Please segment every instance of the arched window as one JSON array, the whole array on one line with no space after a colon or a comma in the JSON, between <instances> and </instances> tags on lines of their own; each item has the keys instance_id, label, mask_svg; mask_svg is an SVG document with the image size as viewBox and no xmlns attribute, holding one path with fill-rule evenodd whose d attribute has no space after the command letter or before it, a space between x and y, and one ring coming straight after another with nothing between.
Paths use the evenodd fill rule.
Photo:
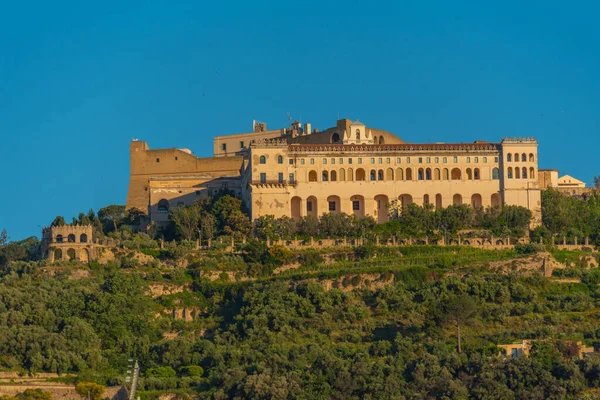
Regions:
<instances>
[{"instance_id":1,"label":"arched window","mask_svg":"<svg viewBox=\"0 0 600 400\"><path fill-rule=\"evenodd\" d=\"M529 162L534 162L535 158L534 159L534 155L535 154L531 153L529 155Z\"/></svg>"},{"instance_id":2,"label":"arched window","mask_svg":"<svg viewBox=\"0 0 600 400\"><path fill-rule=\"evenodd\" d=\"M432 178L431 169L429 168L428 167L425 171L425 179L428 180L432 180Z\"/></svg>"},{"instance_id":3,"label":"arched window","mask_svg":"<svg viewBox=\"0 0 600 400\"><path fill-rule=\"evenodd\" d=\"M446 168L443 169L443 174L442 179L445 180L449 180L449 170Z\"/></svg>"},{"instance_id":4,"label":"arched window","mask_svg":"<svg viewBox=\"0 0 600 400\"><path fill-rule=\"evenodd\" d=\"M337 181L337 172L334 170L333 169L330 173L330 179L332 182Z\"/></svg>"},{"instance_id":5,"label":"arched window","mask_svg":"<svg viewBox=\"0 0 600 400\"><path fill-rule=\"evenodd\" d=\"M384 174L383 170L378 170L377 177L378 180L380 181L384 180Z\"/></svg>"},{"instance_id":6,"label":"arched window","mask_svg":"<svg viewBox=\"0 0 600 400\"><path fill-rule=\"evenodd\" d=\"M309 172L308 178L309 182L316 182L317 180L317 175L316 171L312 170Z\"/></svg>"},{"instance_id":7,"label":"arched window","mask_svg":"<svg viewBox=\"0 0 600 400\"><path fill-rule=\"evenodd\" d=\"M354 181L354 173L352 168L348 168L347 173L348 173L347 180L350 181Z\"/></svg>"},{"instance_id":8,"label":"arched window","mask_svg":"<svg viewBox=\"0 0 600 400\"><path fill-rule=\"evenodd\" d=\"M436 194L436 205L435 205L437 209L441 209L443 207L442 200L442 195L440 194Z\"/></svg>"},{"instance_id":9,"label":"arched window","mask_svg":"<svg viewBox=\"0 0 600 400\"><path fill-rule=\"evenodd\" d=\"M519 155L520 154L516 153L514 155L514 162L519 162Z\"/></svg>"},{"instance_id":10,"label":"arched window","mask_svg":"<svg viewBox=\"0 0 600 400\"><path fill-rule=\"evenodd\" d=\"M384 138L385 137L381 136L379 138L379 144L383 144L385 143Z\"/></svg>"},{"instance_id":11,"label":"arched window","mask_svg":"<svg viewBox=\"0 0 600 400\"><path fill-rule=\"evenodd\" d=\"M423 198L423 201L424 205L428 205L430 201L429 200L429 195L427 194L425 194Z\"/></svg>"},{"instance_id":12,"label":"arched window","mask_svg":"<svg viewBox=\"0 0 600 400\"><path fill-rule=\"evenodd\" d=\"M261 157L260 155L259 162L261 164L266 164L266 158L263 154Z\"/></svg>"},{"instance_id":13,"label":"arched window","mask_svg":"<svg viewBox=\"0 0 600 400\"><path fill-rule=\"evenodd\" d=\"M524 152L521 156L521 160L522 162L526 162L527 160L527 156Z\"/></svg>"},{"instance_id":14,"label":"arched window","mask_svg":"<svg viewBox=\"0 0 600 400\"><path fill-rule=\"evenodd\" d=\"M396 180L399 181L404 180L404 176L403 169L401 168L397 168L396 171Z\"/></svg>"},{"instance_id":15,"label":"arched window","mask_svg":"<svg viewBox=\"0 0 600 400\"><path fill-rule=\"evenodd\" d=\"M513 171L512 167L509 167L507 171L507 177L508 179L512 179L513 177Z\"/></svg>"},{"instance_id":16,"label":"arched window","mask_svg":"<svg viewBox=\"0 0 600 400\"><path fill-rule=\"evenodd\" d=\"M462 196L459 194L455 194L453 197L453 204L456 205L462 205Z\"/></svg>"},{"instance_id":17,"label":"arched window","mask_svg":"<svg viewBox=\"0 0 600 400\"><path fill-rule=\"evenodd\" d=\"M378 144L378 137L376 136L373 137L373 142L374 144Z\"/></svg>"},{"instance_id":18,"label":"arched window","mask_svg":"<svg viewBox=\"0 0 600 400\"><path fill-rule=\"evenodd\" d=\"M339 181L344 181L346 180L346 176L345 169L341 168L339 171Z\"/></svg>"},{"instance_id":19,"label":"arched window","mask_svg":"<svg viewBox=\"0 0 600 400\"><path fill-rule=\"evenodd\" d=\"M375 181L376 179L376 174L375 170L371 170L370 173L370 179L371 181Z\"/></svg>"},{"instance_id":20,"label":"arched window","mask_svg":"<svg viewBox=\"0 0 600 400\"><path fill-rule=\"evenodd\" d=\"M480 172L479 168L475 168L474 171L474 179L476 180L480 180Z\"/></svg>"},{"instance_id":21,"label":"arched window","mask_svg":"<svg viewBox=\"0 0 600 400\"><path fill-rule=\"evenodd\" d=\"M283 164L283 157L280 155L278 155L278 164Z\"/></svg>"},{"instance_id":22,"label":"arched window","mask_svg":"<svg viewBox=\"0 0 600 400\"><path fill-rule=\"evenodd\" d=\"M451 172L451 179L454 180L461 180L461 170L457 168L453 168Z\"/></svg>"},{"instance_id":23,"label":"arched window","mask_svg":"<svg viewBox=\"0 0 600 400\"><path fill-rule=\"evenodd\" d=\"M163 214L165 214L169 212L169 201L165 199L161 199L158 203L158 210L157 208L158 213Z\"/></svg>"},{"instance_id":24,"label":"arched window","mask_svg":"<svg viewBox=\"0 0 600 400\"><path fill-rule=\"evenodd\" d=\"M497 168L493 168L492 173L492 179L497 180L499 179L499 169Z\"/></svg>"},{"instance_id":25,"label":"arched window","mask_svg":"<svg viewBox=\"0 0 600 400\"><path fill-rule=\"evenodd\" d=\"M360 168L356 170L356 181L365 181L365 173L364 169Z\"/></svg>"},{"instance_id":26,"label":"arched window","mask_svg":"<svg viewBox=\"0 0 600 400\"><path fill-rule=\"evenodd\" d=\"M512 156L509 152L509 154L507 154L507 161L510 162L512 161Z\"/></svg>"},{"instance_id":27,"label":"arched window","mask_svg":"<svg viewBox=\"0 0 600 400\"><path fill-rule=\"evenodd\" d=\"M534 179L535 177L535 171L533 167L530 167L529 172L529 177L530 179Z\"/></svg>"},{"instance_id":28,"label":"arched window","mask_svg":"<svg viewBox=\"0 0 600 400\"><path fill-rule=\"evenodd\" d=\"M394 179L394 172L392 168L387 168L386 173L385 180L389 181L393 181Z\"/></svg>"},{"instance_id":29,"label":"arched window","mask_svg":"<svg viewBox=\"0 0 600 400\"><path fill-rule=\"evenodd\" d=\"M413 180L412 173L412 168L407 168L406 171L405 176L407 181L411 181Z\"/></svg>"},{"instance_id":30,"label":"arched window","mask_svg":"<svg viewBox=\"0 0 600 400\"><path fill-rule=\"evenodd\" d=\"M57 243L63 243L63 239L64 240L62 235L58 234L60 235L57 235L56 240Z\"/></svg>"},{"instance_id":31,"label":"arched window","mask_svg":"<svg viewBox=\"0 0 600 400\"><path fill-rule=\"evenodd\" d=\"M81 234L80 237L80 242L83 243L87 243L88 239L87 235L85 234Z\"/></svg>"},{"instance_id":32,"label":"arched window","mask_svg":"<svg viewBox=\"0 0 600 400\"><path fill-rule=\"evenodd\" d=\"M466 171L467 178L468 180L472 180L473 178L473 176L471 168L467 168Z\"/></svg>"},{"instance_id":33,"label":"arched window","mask_svg":"<svg viewBox=\"0 0 600 400\"><path fill-rule=\"evenodd\" d=\"M521 177L520 169L521 168L517 167L515 169L515 179L520 179Z\"/></svg>"},{"instance_id":34,"label":"arched window","mask_svg":"<svg viewBox=\"0 0 600 400\"><path fill-rule=\"evenodd\" d=\"M336 131L331 137L331 143L335 143L339 142L340 138L339 134Z\"/></svg>"},{"instance_id":35,"label":"arched window","mask_svg":"<svg viewBox=\"0 0 600 400\"><path fill-rule=\"evenodd\" d=\"M416 179L420 180L424 180L424 170L421 168L419 168L418 171L418 178Z\"/></svg>"},{"instance_id":36,"label":"arched window","mask_svg":"<svg viewBox=\"0 0 600 400\"><path fill-rule=\"evenodd\" d=\"M435 169L434 170L434 175L433 179L436 180L440 180L441 178L440 170L441 169L437 168Z\"/></svg>"},{"instance_id":37,"label":"arched window","mask_svg":"<svg viewBox=\"0 0 600 400\"><path fill-rule=\"evenodd\" d=\"M71 248L67 250L67 256L69 261L72 261L76 260L76 251L73 249Z\"/></svg>"},{"instance_id":38,"label":"arched window","mask_svg":"<svg viewBox=\"0 0 600 400\"><path fill-rule=\"evenodd\" d=\"M60 249L55 249L54 254L54 259L55 261L62 260L63 256L62 250Z\"/></svg>"},{"instance_id":39,"label":"arched window","mask_svg":"<svg viewBox=\"0 0 600 400\"><path fill-rule=\"evenodd\" d=\"M74 243L76 238L74 234L69 234L68 237L68 242L70 243Z\"/></svg>"},{"instance_id":40,"label":"arched window","mask_svg":"<svg viewBox=\"0 0 600 400\"><path fill-rule=\"evenodd\" d=\"M360 141L361 138L360 129L356 129L356 140L359 141Z\"/></svg>"},{"instance_id":41,"label":"arched window","mask_svg":"<svg viewBox=\"0 0 600 400\"><path fill-rule=\"evenodd\" d=\"M322 174L322 180L323 182L327 182L328 180L328 171L323 171Z\"/></svg>"},{"instance_id":42,"label":"arched window","mask_svg":"<svg viewBox=\"0 0 600 400\"><path fill-rule=\"evenodd\" d=\"M523 167L522 170L522 177L523 179L527 179L527 168Z\"/></svg>"}]
</instances>

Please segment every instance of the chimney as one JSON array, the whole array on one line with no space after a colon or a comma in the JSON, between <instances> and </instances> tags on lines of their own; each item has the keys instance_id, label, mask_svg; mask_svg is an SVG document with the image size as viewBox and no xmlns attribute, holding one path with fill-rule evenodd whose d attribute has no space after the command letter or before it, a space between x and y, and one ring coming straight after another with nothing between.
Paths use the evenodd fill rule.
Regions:
<instances>
[{"instance_id":1,"label":"chimney","mask_svg":"<svg viewBox=\"0 0 600 400\"><path fill-rule=\"evenodd\" d=\"M304 134L310 134L311 132L311 128L312 128L310 123L305 123L304 126Z\"/></svg>"}]
</instances>

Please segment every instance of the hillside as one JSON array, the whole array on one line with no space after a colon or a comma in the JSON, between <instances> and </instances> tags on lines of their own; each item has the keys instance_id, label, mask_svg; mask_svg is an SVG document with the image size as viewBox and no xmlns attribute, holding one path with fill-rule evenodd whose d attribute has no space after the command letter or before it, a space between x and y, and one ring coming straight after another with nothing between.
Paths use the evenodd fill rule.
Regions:
<instances>
[{"instance_id":1,"label":"hillside","mask_svg":"<svg viewBox=\"0 0 600 400\"><path fill-rule=\"evenodd\" d=\"M596 253L552 251L570 267L554 269L554 276L544 277L542 265L561 266L550 253L521 254L533 249L490 251L460 247L417 246L398 248L364 246L278 255L288 267L249 275L240 265L251 265L253 257L273 257L274 251L246 250L238 255L215 251L190 252L185 258L186 268L174 267L171 260L158 258L133 268L113 265L70 265L49 267L37 262L13 263L3 270L0 280L1 367L9 371L68 373L80 380L112 385L123 381L129 357L138 358L143 369L140 385L144 398L156 398L158 392L185 392L201 398L407 398L561 398L578 395L599 384L600 360L593 356L577 360L576 342L598 346L598 286L600 275L593 261ZM530 357L508 359L500 355L497 345L536 338ZM466 319L461 325L461 353L457 353L456 317ZM260 265L269 266L269 260L258 258ZM466 309L472 310L472 315L460 315Z\"/></svg>"}]
</instances>

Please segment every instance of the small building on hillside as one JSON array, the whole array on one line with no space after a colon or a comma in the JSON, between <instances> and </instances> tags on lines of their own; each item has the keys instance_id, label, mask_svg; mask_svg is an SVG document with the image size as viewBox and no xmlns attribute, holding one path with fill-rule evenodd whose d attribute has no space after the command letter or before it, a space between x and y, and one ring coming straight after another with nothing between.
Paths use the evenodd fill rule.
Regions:
<instances>
[{"instance_id":1,"label":"small building on hillside","mask_svg":"<svg viewBox=\"0 0 600 400\"><path fill-rule=\"evenodd\" d=\"M93 239L93 226L84 226L66 225L64 226L52 226L43 228L41 246L42 258L51 262L60 261L77 261L82 263L86 263L97 258L97 249Z\"/></svg>"},{"instance_id":2,"label":"small building on hillside","mask_svg":"<svg viewBox=\"0 0 600 400\"><path fill-rule=\"evenodd\" d=\"M555 190L575 196L580 196L588 193L593 189L586 187L586 183L572 176L568 175L559 176L559 171L554 169L539 169L538 180L540 189L546 189L551 188Z\"/></svg>"}]
</instances>

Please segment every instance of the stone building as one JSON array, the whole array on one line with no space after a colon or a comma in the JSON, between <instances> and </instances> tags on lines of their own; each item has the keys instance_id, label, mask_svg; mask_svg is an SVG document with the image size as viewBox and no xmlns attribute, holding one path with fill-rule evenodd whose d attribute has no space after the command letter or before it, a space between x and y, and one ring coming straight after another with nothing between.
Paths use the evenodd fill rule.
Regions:
<instances>
[{"instance_id":1,"label":"stone building","mask_svg":"<svg viewBox=\"0 0 600 400\"><path fill-rule=\"evenodd\" d=\"M66 225L64 226L52 226L43 228L42 233L41 249L43 258L51 262L58 261L77 261L85 263L97 258L97 247L94 242L93 237L93 230L92 226L80 226Z\"/></svg>"},{"instance_id":2,"label":"stone building","mask_svg":"<svg viewBox=\"0 0 600 400\"><path fill-rule=\"evenodd\" d=\"M504 204L524 206L533 212L536 225L541 219L540 184L538 177L538 142L533 138L506 138L496 143L483 142L463 143L409 144L388 131L369 127L360 122L342 119L335 126L322 131L296 121L288 128L268 130L265 123L253 123L253 132L214 137L214 158L198 158L185 149L150 150L145 142L131 142L131 171L127 207L136 207L148 212L152 221L167 221L170 208L189 204L222 188L228 188L241 196L250 210L252 219L265 215L299 217L342 212L359 216L371 216L381 223L387 221L390 207L398 207L411 203L446 207L453 204L466 204L485 207Z\"/></svg>"},{"instance_id":3,"label":"stone building","mask_svg":"<svg viewBox=\"0 0 600 400\"><path fill-rule=\"evenodd\" d=\"M577 196L588 194L593 189L586 187L586 183L569 175L566 175L559 177L559 171L554 169L541 169L539 172L539 176L540 188L544 189L551 188L570 195Z\"/></svg>"}]
</instances>

